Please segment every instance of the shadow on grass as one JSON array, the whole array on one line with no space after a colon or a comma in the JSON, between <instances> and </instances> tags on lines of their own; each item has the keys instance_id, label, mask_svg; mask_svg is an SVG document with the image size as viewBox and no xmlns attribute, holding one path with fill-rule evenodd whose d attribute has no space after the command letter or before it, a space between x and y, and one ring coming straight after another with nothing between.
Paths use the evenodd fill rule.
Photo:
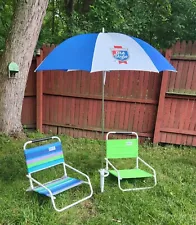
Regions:
<instances>
[{"instance_id":1,"label":"shadow on grass","mask_svg":"<svg viewBox=\"0 0 196 225\"><path fill-rule=\"evenodd\" d=\"M124 188L136 188L140 187L153 186L154 182L153 184L153 178L131 178L129 179L125 179L121 180L121 187ZM117 188L118 186L118 181L117 177L110 175L109 174L109 178L108 176L104 181L109 183L109 186L113 185L112 184L116 186Z\"/></svg>"}]
</instances>

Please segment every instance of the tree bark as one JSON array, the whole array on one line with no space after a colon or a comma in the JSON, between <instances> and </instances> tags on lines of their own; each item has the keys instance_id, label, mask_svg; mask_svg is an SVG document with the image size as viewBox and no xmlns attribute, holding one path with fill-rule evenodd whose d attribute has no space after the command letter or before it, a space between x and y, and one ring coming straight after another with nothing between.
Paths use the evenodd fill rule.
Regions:
<instances>
[{"instance_id":1,"label":"tree bark","mask_svg":"<svg viewBox=\"0 0 196 225\"><path fill-rule=\"evenodd\" d=\"M83 0L82 14L83 13L85 13L89 12L90 8L90 5L93 5L94 1L95 0Z\"/></svg>"},{"instance_id":2,"label":"tree bark","mask_svg":"<svg viewBox=\"0 0 196 225\"><path fill-rule=\"evenodd\" d=\"M32 59L34 51L39 35L44 16L48 5L48 0L19 0L17 3L14 14L12 26L6 42L6 46L5 50L0 59L0 80L1 78L0 87L0 132L2 132L9 135L16 134L16 135L22 132L21 115L22 108L24 95L28 74ZM19 72L16 79L8 77L8 64L13 61L19 65Z\"/></svg>"},{"instance_id":3,"label":"tree bark","mask_svg":"<svg viewBox=\"0 0 196 225\"><path fill-rule=\"evenodd\" d=\"M74 8L74 0L64 0L65 5L65 9L67 13L68 16L71 16L73 12Z\"/></svg>"}]
</instances>

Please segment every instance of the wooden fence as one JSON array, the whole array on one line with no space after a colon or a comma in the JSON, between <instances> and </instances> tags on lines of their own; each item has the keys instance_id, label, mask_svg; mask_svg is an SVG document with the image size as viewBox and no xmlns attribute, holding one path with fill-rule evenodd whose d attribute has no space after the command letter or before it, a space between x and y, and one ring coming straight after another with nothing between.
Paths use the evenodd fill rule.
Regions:
<instances>
[{"instance_id":1,"label":"wooden fence","mask_svg":"<svg viewBox=\"0 0 196 225\"><path fill-rule=\"evenodd\" d=\"M194 116L196 109L195 98L196 100L196 74L194 77L196 62L196 42L179 42L171 49L166 51L166 56L179 72L175 73L164 72L159 74L146 72L126 71L117 71L107 73L105 89L105 131L117 130L132 131L137 131L142 140L149 139L156 143L160 142L196 146L196 120ZM36 128L42 132L51 132L57 134L65 133L71 136L78 137L101 138L101 107L102 77L101 73L89 73L80 71L74 72L50 71L34 73L34 70L53 48L48 46L43 46L40 55L35 58L32 62L31 68L25 93L22 115L22 123L28 128Z\"/></svg>"}]
</instances>

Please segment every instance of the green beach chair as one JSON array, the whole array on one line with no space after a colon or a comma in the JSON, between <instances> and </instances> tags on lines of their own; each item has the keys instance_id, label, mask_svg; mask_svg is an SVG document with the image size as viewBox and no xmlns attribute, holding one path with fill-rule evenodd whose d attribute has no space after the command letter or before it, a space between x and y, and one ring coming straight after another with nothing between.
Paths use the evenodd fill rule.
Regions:
<instances>
[{"instance_id":1,"label":"green beach chair","mask_svg":"<svg viewBox=\"0 0 196 225\"><path fill-rule=\"evenodd\" d=\"M78 204L79 203L88 199L93 195L93 191L91 183L89 177L85 174L69 165L65 163L64 158L61 141L59 137L54 136L52 137L39 139L28 141L24 144L23 149L24 147L24 153L26 161L28 173L27 176L29 180L30 184L30 188L27 189L27 191L33 191L46 196L50 198L53 206L56 211L59 212L63 211ZM71 189L82 184L87 184L90 189L90 194L87 196L79 200L72 203L61 208L57 208L55 203L56 195ZM62 176L54 180L52 180L46 183L42 183L33 177L34 174L58 165L62 165L62 172L63 172ZM74 178L68 176L66 168L68 168L81 175L86 178L87 182L82 180ZM36 147L26 148L34 143L38 143ZM46 144L39 145L41 142Z\"/></svg>"},{"instance_id":2,"label":"green beach chair","mask_svg":"<svg viewBox=\"0 0 196 225\"><path fill-rule=\"evenodd\" d=\"M157 182L156 177L156 173L154 169L148 164L138 156L138 134L135 132L119 132L111 131L113 132L108 132L106 136L106 155L105 162L106 160L106 165L105 169L102 169L98 172L100 172L100 182L101 192L105 191L104 190L104 179L110 174L116 177L117 176L119 189L123 191L127 191L140 190L149 189L155 186L156 186ZM139 187L124 189L121 186L121 180L126 179L132 179L141 178L153 178L154 180L154 185L152 186L143 187ZM129 169L118 169L109 161L112 159L124 159L126 158L135 158L136 162L136 164L135 168ZM124 134L134 136L134 138L126 139L109 139L109 134ZM148 172L139 168L140 163L144 164L151 172Z\"/></svg>"}]
</instances>

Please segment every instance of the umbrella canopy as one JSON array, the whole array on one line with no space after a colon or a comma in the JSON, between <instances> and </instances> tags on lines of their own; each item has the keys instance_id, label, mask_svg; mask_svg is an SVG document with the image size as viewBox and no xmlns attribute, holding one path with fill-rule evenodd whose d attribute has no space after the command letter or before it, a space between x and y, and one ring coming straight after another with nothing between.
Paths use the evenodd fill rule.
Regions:
<instances>
[{"instance_id":1,"label":"umbrella canopy","mask_svg":"<svg viewBox=\"0 0 196 225\"><path fill-rule=\"evenodd\" d=\"M92 33L90 34L83 34L71 37L63 42L54 49L44 60L38 67L35 71L52 70L82 70L90 72L104 71L121 70L135 70L155 72L160 72L165 70L172 71L176 72L175 68L162 56L162 54L153 47L147 43L140 39L123 34L119 33Z\"/></svg>"}]
</instances>

